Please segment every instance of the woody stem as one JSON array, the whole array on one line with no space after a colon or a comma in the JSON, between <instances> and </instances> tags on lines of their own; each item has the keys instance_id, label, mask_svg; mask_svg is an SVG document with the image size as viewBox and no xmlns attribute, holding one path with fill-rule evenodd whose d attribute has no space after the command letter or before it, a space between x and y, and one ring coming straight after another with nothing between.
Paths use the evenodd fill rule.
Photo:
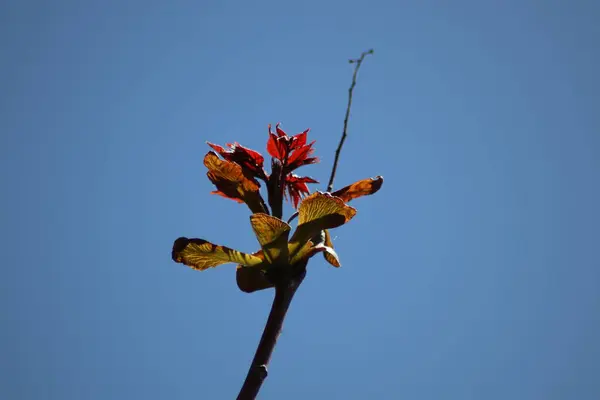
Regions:
<instances>
[{"instance_id":1,"label":"woody stem","mask_svg":"<svg viewBox=\"0 0 600 400\"><path fill-rule=\"evenodd\" d=\"M272 171L267 183L268 197L268 201L271 208L272 215L277 218L281 219L283 212L283 189L284 181L283 168L281 163L274 159L273 158L271 167Z\"/></svg>"},{"instance_id":2,"label":"woody stem","mask_svg":"<svg viewBox=\"0 0 600 400\"><path fill-rule=\"evenodd\" d=\"M269 316L253 360L250 367L243 385L236 400L251 400L255 399L262 385L268 374L267 368L272 354L283 325L284 320L293 297L305 277L306 271L305 268L300 274L275 286L275 295Z\"/></svg>"}]
</instances>

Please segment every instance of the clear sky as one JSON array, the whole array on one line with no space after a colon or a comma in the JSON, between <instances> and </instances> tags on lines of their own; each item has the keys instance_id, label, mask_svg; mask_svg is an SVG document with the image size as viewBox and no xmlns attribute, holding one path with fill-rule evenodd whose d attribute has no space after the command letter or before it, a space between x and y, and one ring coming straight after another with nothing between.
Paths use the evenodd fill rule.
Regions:
<instances>
[{"instance_id":1,"label":"clear sky","mask_svg":"<svg viewBox=\"0 0 600 400\"><path fill-rule=\"evenodd\" d=\"M1 181L0 397L4 399L233 399L240 388L265 322L273 291L245 294L236 289L233 264L200 273L170 260L172 241L179 236L199 237L249 252L258 249L245 206L212 195L202 162L207 140L221 144L235 140L264 153L268 123L279 123L292 134L309 127L322 163L300 171L326 183L340 133L352 69L346 60L373 46L375 51L361 70L336 187L379 174L386 178L379 194L352 202L359 211L353 222L332 232L343 266L335 270L318 257L310 263L307 278L293 302L260 399L600 399L600 178L600 51L600 3L592 1L310 1L45 1L7 0L0 7L0 177Z\"/></svg>"}]
</instances>

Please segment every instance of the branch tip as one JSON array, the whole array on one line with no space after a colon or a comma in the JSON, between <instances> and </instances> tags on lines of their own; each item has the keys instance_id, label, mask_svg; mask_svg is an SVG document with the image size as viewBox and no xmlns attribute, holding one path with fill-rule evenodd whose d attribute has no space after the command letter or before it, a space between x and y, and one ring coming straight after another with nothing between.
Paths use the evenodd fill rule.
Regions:
<instances>
[{"instance_id":1,"label":"branch tip","mask_svg":"<svg viewBox=\"0 0 600 400\"><path fill-rule=\"evenodd\" d=\"M362 52L360 57L357 59L350 59L349 64L356 64L353 75L351 84L348 90L349 93L347 107L345 115L342 135L335 153L335 156L329 181L327 188L327 192L333 192L333 184L335 177L339 160L340 153L347 136L347 128L352 101L353 91L356 85L357 74L360 67L366 56L374 53L374 49L369 49L369 50Z\"/></svg>"}]
</instances>

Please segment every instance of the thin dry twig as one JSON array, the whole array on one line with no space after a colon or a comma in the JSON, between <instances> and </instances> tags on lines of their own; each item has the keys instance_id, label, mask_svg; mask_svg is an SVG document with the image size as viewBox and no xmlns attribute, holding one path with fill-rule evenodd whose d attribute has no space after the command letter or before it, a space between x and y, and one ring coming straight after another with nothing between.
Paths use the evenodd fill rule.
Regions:
<instances>
[{"instance_id":1,"label":"thin dry twig","mask_svg":"<svg viewBox=\"0 0 600 400\"><path fill-rule=\"evenodd\" d=\"M356 64L353 75L351 85L349 89L349 93L347 107L343 127L343 132L339 144L335 153L335 157L330 178L328 183L327 192L332 192L333 188L333 184L335 177L339 160L340 153L344 143L347 136L347 127L350 114L351 107L354 89L356 85L356 80L359 69L365 57L370 54L373 54L373 49L363 52L358 59L350 59L349 62Z\"/></svg>"}]
</instances>

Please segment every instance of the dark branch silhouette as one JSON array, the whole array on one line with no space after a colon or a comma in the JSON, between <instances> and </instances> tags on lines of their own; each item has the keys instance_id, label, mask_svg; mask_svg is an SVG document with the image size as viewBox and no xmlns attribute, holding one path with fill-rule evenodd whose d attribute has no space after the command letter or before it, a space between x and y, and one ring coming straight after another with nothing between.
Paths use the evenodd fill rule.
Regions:
<instances>
[{"instance_id":1,"label":"dark branch silhouette","mask_svg":"<svg viewBox=\"0 0 600 400\"><path fill-rule=\"evenodd\" d=\"M356 80L358 72L363 61L366 56L373 53L373 49L363 52L358 59L350 59L349 62L356 64L353 75L351 84L349 89L349 93L347 107L343 127L343 132L339 144L335 153L335 157L330 178L328 183L327 192L332 192L333 188L333 184L335 177L339 160L340 153L344 143L347 136L347 127L350 114L351 107L354 89L356 85Z\"/></svg>"},{"instance_id":2,"label":"dark branch silhouette","mask_svg":"<svg viewBox=\"0 0 600 400\"><path fill-rule=\"evenodd\" d=\"M273 351L282 328L284 320L293 297L304 278L306 274L306 262L300 268L296 270L294 275L290 277L276 277L272 279L280 281L275 287L275 295L269 316L257 349L244 383L236 400L254 400L268 374L267 368Z\"/></svg>"}]
</instances>

